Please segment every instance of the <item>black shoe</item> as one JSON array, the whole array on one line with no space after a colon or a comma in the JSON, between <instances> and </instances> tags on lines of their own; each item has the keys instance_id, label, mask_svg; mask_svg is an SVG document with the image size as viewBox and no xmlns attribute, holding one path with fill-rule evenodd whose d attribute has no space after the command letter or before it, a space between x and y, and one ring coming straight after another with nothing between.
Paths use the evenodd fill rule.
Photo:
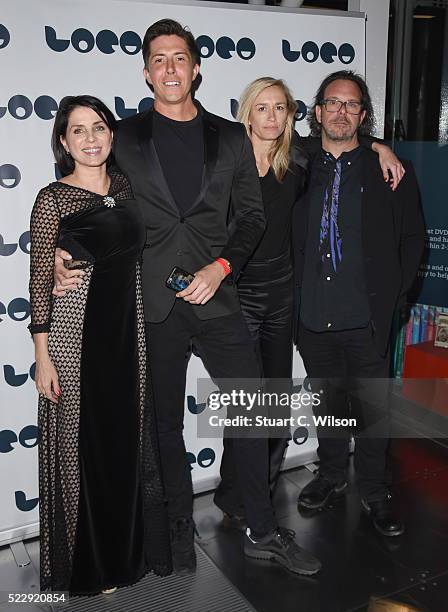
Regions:
<instances>
[{"instance_id":1,"label":"black shoe","mask_svg":"<svg viewBox=\"0 0 448 612\"><path fill-rule=\"evenodd\" d=\"M257 559L275 560L292 572L304 575L312 575L316 573L321 569L321 562L308 552L298 546L294 539L295 535L294 531L286 528L278 527L275 531L260 539L254 540L250 535L250 529L246 533L244 544L244 554L249 557Z\"/></svg>"},{"instance_id":2,"label":"black shoe","mask_svg":"<svg viewBox=\"0 0 448 612\"><path fill-rule=\"evenodd\" d=\"M223 512L223 516L222 525L227 529L233 529L245 532L248 526L246 518L244 516L234 515L230 514L226 512Z\"/></svg>"},{"instance_id":3,"label":"black shoe","mask_svg":"<svg viewBox=\"0 0 448 612\"><path fill-rule=\"evenodd\" d=\"M345 480L338 483L330 480L319 472L318 472L313 480L307 485L303 489L299 495L298 500L298 505L310 509L319 509L324 507L331 498L342 494L348 485Z\"/></svg>"},{"instance_id":4,"label":"black shoe","mask_svg":"<svg viewBox=\"0 0 448 612\"><path fill-rule=\"evenodd\" d=\"M405 530L404 524L393 507L392 497L389 493L382 499L369 502L363 499L361 501L362 507L365 512L371 519L376 530L383 536L398 536L403 534Z\"/></svg>"},{"instance_id":5,"label":"black shoe","mask_svg":"<svg viewBox=\"0 0 448 612\"><path fill-rule=\"evenodd\" d=\"M194 536L195 526L192 518L179 518L172 521L170 525L170 534L172 557L174 572L178 575L187 575L195 572L196 568L196 556L194 546Z\"/></svg>"}]
</instances>

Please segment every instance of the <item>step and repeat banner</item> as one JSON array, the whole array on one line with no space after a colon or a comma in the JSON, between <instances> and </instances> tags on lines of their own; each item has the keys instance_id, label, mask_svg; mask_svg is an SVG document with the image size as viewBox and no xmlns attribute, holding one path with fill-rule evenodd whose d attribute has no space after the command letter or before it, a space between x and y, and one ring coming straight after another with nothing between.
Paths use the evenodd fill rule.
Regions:
<instances>
[{"instance_id":1,"label":"step and repeat banner","mask_svg":"<svg viewBox=\"0 0 448 612\"><path fill-rule=\"evenodd\" d=\"M28 291L29 249L29 215L38 189L58 178L50 148L51 122L63 96L88 93L100 97L121 119L152 105L152 95L142 76L141 42L147 27L160 18L171 17L189 26L196 38L202 59L202 83L196 96L208 110L231 119L235 114L237 100L246 84L258 77L267 75L285 78L299 104L297 130L307 135L306 112L321 79L334 70L352 69L365 74L365 22L363 17L278 11L266 8L211 3L183 4L117 1L84 2L76 0L4 0L0 17L0 66L2 78L0 97L0 356L2 374L0 381L0 543L35 534L38 528L37 452L39 437L36 425L37 399L34 383L33 345L27 329L30 311ZM196 438L196 417L203 407L196 399L196 379L207 375L199 359L193 357L189 365L185 416L185 436L196 492L215 486L219 473L221 441ZM291 466L314 460L317 443L311 432L303 428L293 432L285 465ZM294 375L304 375L303 367L296 354Z\"/></svg>"}]
</instances>

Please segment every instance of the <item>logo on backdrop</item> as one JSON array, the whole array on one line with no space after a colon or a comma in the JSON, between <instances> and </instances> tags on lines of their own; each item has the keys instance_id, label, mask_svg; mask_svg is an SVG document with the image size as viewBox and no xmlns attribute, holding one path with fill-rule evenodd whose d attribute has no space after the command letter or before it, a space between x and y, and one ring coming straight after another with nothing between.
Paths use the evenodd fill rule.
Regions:
<instances>
[{"instance_id":1,"label":"logo on backdrop","mask_svg":"<svg viewBox=\"0 0 448 612\"><path fill-rule=\"evenodd\" d=\"M0 233L0 256L9 256L16 252L18 245L25 254L30 254L30 232L26 230L20 237L18 243L5 243L3 236Z\"/></svg>"},{"instance_id":2,"label":"logo on backdrop","mask_svg":"<svg viewBox=\"0 0 448 612\"><path fill-rule=\"evenodd\" d=\"M117 34L110 30L105 29L100 31L95 35L89 30L84 28L79 28L74 31L69 38L61 38L53 27L49 26L45 26L45 39L49 48L56 52L63 52L67 50L70 45L77 51L81 53L87 53L91 51L95 48L105 54L113 54L119 47L125 54L134 55L140 52L142 44L140 36L135 31L126 31L118 38Z\"/></svg>"},{"instance_id":3,"label":"logo on backdrop","mask_svg":"<svg viewBox=\"0 0 448 612\"><path fill-rule=\"evenodd\" d=\"M197 457L191 452L187 452L187 459L190 464L190 469L193 470L196 463L199 467L204 468L209 468L215 461L216 456L214 450L210 448L204 448L198 453Z\"/></svg>"},{"instance_id":4,"label":"logo on backdrop","mask_svg":"<svg viewBox=\"0 0 448 612\"><path fill-rule=\"evenodd\" d=\"M5 380L10 386L17 387L21 386L27 382L29 376L34 382L35 378L35 373L36 365L37 364L33 363L30 368L29 373L16 374L15 369L12 365L6 364L3 366L4 376Z\"/></svg>"},{"instance_id":5,"label":"logo on backdrop","mask_svg":"<svg viewBox=\"0 0 448 612\"><path fill-rule=\"evenodd\" d=\"M296 121L301 121L305 119L307 114L307 106L304 102L300 100L296 100L298 107L296 113ZM239 106L238 100L234 99L230 99L230 109L232 116L236 119L237 117Z\"/></svg>"},{"instance_id":6,"label":"logo on backdrop","mask_svg":"<svg viewBox=\"0 0 448 612\"><path fill-rule=\"evenodd\" d=\"M11 98L6 106L0 106L0 119L8 113L16 119L21 120L28 119L34 112L40 119L47 120L53 119L58 109L58 102L52 97L45 95L39 96L34 103L27 97L23 95L16 95ZM153 107L154 100L150 97L146 97L140 100L136 107L128 107L126 101L121 97L115 96L115 111L117 116L122 119L143 111ZM6 164L0 167L0 185L6 188L12 188L18 185L21 177L20 172L16 167L10 164Z\"/></svg>"},{"instance_id":7,"label":"logo on backdrop","mask_svg":"<svg viewBox=\"0 0 448 612\"><path fill-rule=\"evenodd\" d=\"M20 183L21 179L21 174L18 168L11 164L4 164L0 166L0 186L9 189L16 187Z\"/></svg>"},{"instance_id":8,"label":"logo on backdrop","mask_svg":"<svg viewBox=\"0 0 448 612\"><path fill-rule=\"evenodd\" d=\"M0 24L0 49L7 47L10 41L10 34L7 28L2 24Z\"/></svg>"},{"instance_id":9,"label":"logo on backdrop","mask_svg":"<svg viewBox=\"0 0 448 612\"><path fill-rule=\"evenodd\" d=\"M137 113L138 112L142 112L153 107L154 101L152 97L146 97L141 100L136 108L128 108L124 99L120 97L115 97L115 111L117 116L121 119L128 117Z\"/></svg>"},{"instance_id":10,"label":"logo on backdrop","mask_svg":"<svg viewBox=\"0 0 448 612\"><path fill-rule=\"evenodd\" d=\"M187 407L190 413L194 415L196 415L200 414L204 411L206 407L206 403L200 403L198 404L196 399L194 396L188 395L187 398Z\"/></svg>"},{"instance_id":11,"label":"logo on backdrop","mask_svg":"<svg viewBox=\"0 0 448 612\"><path fill-rule=\"evenodd\" d=\"M256 47L254 42L252 39L245 37L240 39L236 42L227 36L219 37L215 43L212 38L206 35L201 35L195 40L201 57L206 59L211 57L215 52L222 59L230 59L236 55L244 60L249 60L253 58L256 52Z\"/></svg>"},{"instance_id":12,"label":"logo on backdrop","mask_svg":"<svg viewBox=\"0 0 448 612\"><path fill-rule=\"evenodd\" d=\"M0 431L0 453L6 454L15 450L15 444L19 443L23 447L27 449L33 448L40 442L40 435L38 427L35 425L27 425L18 434L12 430L6 429Z\"/></svg>"},{"instance_id":13,"label":"logo on backdrop","mask_svg":"<svg viewBox=\"0 0 448 612\"><path fill-rule=\"evenodd\" d=\"M52 120L58 108L58 103L51 97L47 95L41 95L33 102L27 97L23 95L14 95L8 102L6 106L0 106L0 119L8 112L14 118L20 120L28 119L32 115L33 110L38 117L45 120Z\"/></svg>"},{"instance_id":14,"label":"logo on backdrop","mask_svg":"<svg viewBox=\"0 0 448 612\"><path fill-rule=\"evenodd\" d=\"M288 40L282 39L282 52L285 59L290 62L297 62L300 58L309 63L315 62L320 58L324 63L329 64L333 63L338 59L341 63L346 64L352 63L356 55L354 47L349 43L344 43L337 47L333 42L326 42L319 46L315 41L306 41L302 46L300 50L295 50L291 48L291 44Z\"/></svg>"},{"instance_id":15,"label":"logo on backdrop","mask_svg":"<svg viewBox=\"0 0 448 612\"><path fill-rule=\"evenodd\" d=\"M24 298L15 298L8 304L7 308L1 301L0 304L0 322L4 321L3 320L2 315L8 314L10 318L16 321L24 321L29 317L30 313L30 305L29 301Z\"/></svg>"},{"instance_id":16,"label":"logo on backdrop","mask_svg":"<svg viewBox=\"0 0 448 612\"><path fill-rule=\"evenodd\" d=\"M300 426L296 428L291 437L292 437L293 442L297 445L303 445L308 440L309 436L309 432L307 428L308 427Z\"/></svg>"},{"instance_id":17,"label":"logo on backdrop","mask_svg":"<svg viewBox=\"0 0 448 612\"><path fill-rule=\"evenodd\" d=\"M33 498L27 499L25 492L21 491L15 491L15 500L17 509L21 511L27 512L33 510L37 506L39 502L39 498Z\"/></svg>"},{"instance_id":18,"label":"logo on backdrop","mask_svg":"<svg viewBox=\"0 0 448 612\"><path fill-rule=\"evenodd\" d=\"M129 55L135 55L141 51L142 41L139 35L133 31L126 31L118 37L116 33L107 29L101 30L96 34L85 28L78 28L67 38L61 37L53 26L46 25L45 30L45 39L48 47L52 50L59 53L68 50L70 46L80 53L88 53L96 49L102 53L110 55L114 53L119 49ZM215 52L221 59L230 59L236 55L245 61L251 59L256 54L256 46L252 39L244 37L236 41L227 36L222 36L215 41L207 35L201 35L195 40L202 58L210 58Z\"/></svg>"}]
</instances>

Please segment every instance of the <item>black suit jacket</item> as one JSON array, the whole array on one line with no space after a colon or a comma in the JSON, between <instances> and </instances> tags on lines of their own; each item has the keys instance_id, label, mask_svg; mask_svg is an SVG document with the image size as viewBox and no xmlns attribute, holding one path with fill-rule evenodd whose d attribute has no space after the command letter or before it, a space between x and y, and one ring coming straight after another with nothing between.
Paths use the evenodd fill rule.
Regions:
<instances>
[{"instance_id":1,"label":"black suit jacket","mask_svg":"<svg viewBox=\"0 0 448 612\"><path fill-rule=\"evenodd\" d=\"M424 248L425 230L420 201L419 190L412 163L401 160L406 170L406 174L394 193L385 182L375 153L365 150L363 161L362 234L362 248L365 274L376 344L380 353L385 354L388 348L392 321L395 310L405 303L407 294L415 279ZM304 261L304 251L308 221L309 198L305 195L295 210L293 222L293 246L295 265L296 293L299 297L302 282ZM298 297L297 316L300 310Z\"/></svg>"},{"instance_id":2,"label":"black suit jacket","mask_svg":"<svg viewBox=\"0 0 448 612\"><path fill-rule=\"evenodd\" d=\"M176 299L174 291L166 287L165 282L174 266L178 266L193 274L219 257L227 259L233 267L233 274L225 279L212 299L207 304L194 306L199 319L209 319L237 312L240 307L234 280L260 240L265 227L265 221L258 176L251 144L242 125L211 114L198 105L203 121L205 150L202 188L195 202L182 216L166 183L152 138L152 125L153 111L149 110L119 122L114 139L114 151L116 162L129 179L146 227L146 242L143 254L143 294L146 320L158 323L167 317Z\"/></svg>"}]
</instances>

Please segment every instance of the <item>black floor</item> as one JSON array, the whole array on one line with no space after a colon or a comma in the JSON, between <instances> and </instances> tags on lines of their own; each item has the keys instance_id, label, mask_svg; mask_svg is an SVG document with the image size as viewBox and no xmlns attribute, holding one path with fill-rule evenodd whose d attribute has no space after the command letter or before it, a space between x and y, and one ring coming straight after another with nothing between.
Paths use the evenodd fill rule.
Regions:
<instances>
[{"instance_id":1,"label":"black floor","mask_svg":"<svg viewBox=\"0 0 448 612\"><path fill-rule=\"evenodd\" d=\"M200 537L198 541L204 551L254 607L259 612L342 612L349 611L390 612L409 608L397 608L376 599L386 599L421 611L448 612L448 440L412 439L401 438L394 441L392 447L394 478L394 492L407 527L405 534L394 538L383 537L376 533L367 518L360 513L360 500L355 486L352 466L350 472L350 483L347 495L327 509L308 516L298 513L296 503L299 490L313 478L310 469L302 468L282 473L275 497L275 505L280 524L296 530L298 542L319 557L323 563L323 571L312 579L291 574L278 565L269 562L244 559L242 552L243 534L221 527L221 512L213 505L211 493L198 496L195 501L195 518ZM400 436L405 433L400 425Z\"/></svg>"}]
</instances>

